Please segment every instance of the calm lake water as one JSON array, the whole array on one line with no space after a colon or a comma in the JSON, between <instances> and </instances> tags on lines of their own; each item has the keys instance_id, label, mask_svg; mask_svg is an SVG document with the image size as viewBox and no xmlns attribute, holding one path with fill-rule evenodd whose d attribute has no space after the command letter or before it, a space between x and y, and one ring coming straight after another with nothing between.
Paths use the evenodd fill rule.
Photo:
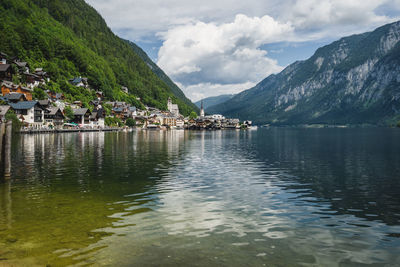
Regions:
<instances>
[{"instance_id":1,"label":"calm lake water","mask_svg":"<svg viewBox=\"0 0 400 267\"><path fill-rule=\"evenodd\" d=\"M0 265L25 266L42 265L63 266L68 265L155 266L400 266L400 129L284 129L271 128L254 131L228 131L200 132L178 131L149 131L126 133L83 133L36 135L25 135L14 138L12 155L13 167L11 182L0 182Z\"/></svg>"}]
</instances>

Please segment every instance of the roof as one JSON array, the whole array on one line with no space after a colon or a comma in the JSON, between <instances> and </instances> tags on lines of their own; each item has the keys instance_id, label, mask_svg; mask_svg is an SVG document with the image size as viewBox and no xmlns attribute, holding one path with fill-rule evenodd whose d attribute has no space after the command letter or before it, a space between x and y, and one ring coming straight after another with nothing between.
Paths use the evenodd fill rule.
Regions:
<instances>
[{"instance_id":1,"label":"roof","mask_svg":"<svg viewBox=\"0 0 400 267\"><path fill-rule=\"evenodd\" d=\"M103 108L99 108L101 109L97 109L96 112L95 110L97 118L104 118L105 114L105 110Z\"/></svg>"},{"instance_id":2,"label":"roof","mask_svg":"<svg viewBox=\"0 0 400 267\"><path fill-rule=\"evenodd\" d=\"M1 85L11 89L15 89L14 90L18 88L21 88L21 90L29 91L33 91L33 90L27 87L22 87L24 86L17 85L11 82L5 81L3 81ZM1 67L1 63L0 65Z\"/></svg>"},{"instance_id":3,"label":"roof","mask_svg":"<svg viewBox=\"0 0 400 267\"><path fill-rule=\"evenodd\" d=\"M82 116L86 114L89 109L87 108L81 108L77 109L73 109L74 115L78 115Z\"/></svg>"},{"instance_id":4,"label":"roof","mask_svg":"<svg viewBox=\"0 0 400 267\"><path fill-rule=\"evenodd\" d=\"M91 113L93 114L90 115L90 119L96 119L97 117L97 112L95 111Z\"/></svg>"},{"instance_id":5,"label":"roof","mask_svg":"<svg viewBox=\"0 0 400 267\"><path fill-rule=\"evenodd\" d=\"M41 78L37 75L32 73L24 73L24 75L28 76L32 76L32 77L40 79L38 78Z\"/></svg>"},{"instance_id":6,"label":"roof","mask_svg":"<svg viewBox=\"0 0 400 267\"><path fill-rule=\"evenodd\" d=\"M10 64L0 64L0 72L4 72L8 70L11 66Z\"/></svg>"},{"instance_id":7,"label":"roof","mask_svg":"<svg viewBox=\"0 0 400 267\"><path fill-rule=\"evenodd\" d=\"M49 112L46 114L51 116L56 115L56 113L61 109L57 107L52 107L47 109Z\"/></svg>"},{"instance_id":8,"label":"roof","mask_svg":"<svg viewBox=\"0 0 400 267\"><path fill-rule=\"evenodd\" d=\"M10 93L5 95L4 94L4 98L8 100L18 100L22 97L26 99L25 95L21 93Z\"/></svg>"},{"instance_id":9,"label":"roof","mask_svg":"<svg viewBox=\"0 0 400 267\"><path fill-rule=\"evenodd\" d=\"M10 103L10 106L15 110L27 110L33 108L39 102L35 101L24 101L22 102L14 103Z\"/></svg>"},{"instance_id":10,"label":"roof","mask_svg":"<svg viewBox=\"0 0 400 267\"><path fill-rule=\"evenodd\" d=\"M17 86L15 85L11 82L7 81L3 81L1 85L4 86L8 87L9 88L10 88L14 86ZM0 65L1 67L1 63Z\"/></svg>"},{"instance_id":11,"label":"roof","mask_svg":"<svg viewBox=\"0 0 400 267\"><path fill-rule=\"evenodd\" d=\"M73 79L72 78L71 83L76 84L80 83L82 80L82 78L78 77L77 77Z\"/></svg>"},{"instance_id":12,"label":"roof","mask_svg":"<svg viewBox=\"0 0 400 267\"><path fill-rule=\"evenodd\" d=\"M50 101L48 100L40 100L38 101L40 105L45 106L46 106L50 104Z\"/></svg>"},{"instance_id":13,"label":"roof","mask_svg":"<svg viewBox=\"0 0 400 267\"><path fill-rule=\"evenodd\" d=\"M87 78L81 77L76 77L72 79L70 79L70 82L73 84L78 84L82 82L87 82Z\"/></svg>"},{"instance_id":14,"label":"roof","mask_svg":"<svg viewBox=\"0 0 400 267\"><path fill-rule=\"evenodd\" d=\"M123 108L117 107L119 108L114 108L113 111L116 112L122 112L123 110Z\"/></svg>"},{"instance_id":15,"label":"roof","mask_svg":"<svg viewBox=\"0 0 400 267\"><path fill-rule=\"evenodd\" d=\"M0 116L5 116L5 115L8 111L10 108L10 106L6 105L1 105L0 108Z\"/></svg>"},{"instance_id":16,"label":"roof","mask_svg":"<svg viewBox=\"0 0 400 267\"><path fill-rule=\"evenodd\" d=\"M15 61L14 63L19 67L26 67L28 63L26 62Z\"/></svg>"},{"instance_id":17,"label":"roof","mask_svg":"<svg viewBox=\"0 0 400 267\"><path fill-rule=\"evenodd\" d=\"M131 112L135 112L137 110L135 106L131 107L129 107L129 111Z\"/></svg>"}]
</instances>

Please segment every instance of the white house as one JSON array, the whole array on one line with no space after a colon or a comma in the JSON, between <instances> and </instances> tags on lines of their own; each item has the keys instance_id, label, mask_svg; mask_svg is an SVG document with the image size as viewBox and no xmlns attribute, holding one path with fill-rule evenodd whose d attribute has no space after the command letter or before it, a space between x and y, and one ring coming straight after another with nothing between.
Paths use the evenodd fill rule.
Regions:
<instances>
[{"instance_id":1,"label":"white house","mask_svg":"<svg viewBox=\"0 0 400 267\"><path fill-rule=\"evenodd\" d=\"M25 101L21 102L15 103L10 103L11 108L13 108L13 109L17 115L17 116L22 122L34 127L41 127L43 126L44 118L44 110L42 106L36 101Z\"/></svg>"}]
</instances>

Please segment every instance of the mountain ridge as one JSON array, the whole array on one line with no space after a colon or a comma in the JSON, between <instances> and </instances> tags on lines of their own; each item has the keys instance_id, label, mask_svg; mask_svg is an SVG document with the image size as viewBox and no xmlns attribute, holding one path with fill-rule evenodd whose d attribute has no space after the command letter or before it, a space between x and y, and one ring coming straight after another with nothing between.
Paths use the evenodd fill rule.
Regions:
<instances>
[{"instance_id":1,"label":"mountain ridge","mask_svg":"<svg viewBox=\"0 0 400 267\"><path fill-rule=\"evenodd\" d=\"M207 111L213 113L221 113L227 116L253 120L257 124L293 125L302 124L381 124L385 125L393 123L400 118L400 66L400 21L382 26L371 32L344 37L326 46L319 48L309 59L295 62L287 67L281 72L267 77L254 87L236 95L231 99L217 106L212 107Z\"/></svg>"},{"instance_id":2,"label":"mountain ridge","mask_svg":"<svg viewBox=\"0 0 400 267\"><path fill-rule=\"evenodd\" d=\"M202 101L204 109L207 109L215 105L225 102L230 99L235 95L233 94L225 94L217 96L216 96L204 98L194 103L199 109L201 106Z\"/></svg>"}]
</instances>

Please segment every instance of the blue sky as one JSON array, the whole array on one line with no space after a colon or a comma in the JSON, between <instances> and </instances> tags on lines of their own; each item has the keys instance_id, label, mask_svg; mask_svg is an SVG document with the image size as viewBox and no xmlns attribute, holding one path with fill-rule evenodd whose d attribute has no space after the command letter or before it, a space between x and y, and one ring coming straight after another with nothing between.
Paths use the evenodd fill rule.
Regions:
<instances>
[{"instance_id":1,"label":"blue sky","mask_svg":"<svg viewBox=\"0 0 400 267\"><path fill-rule=\"evenodd\" d=\"M143 48L148 54L181 88L193 102L205 97L238 92L250 88L269 75L280 71L286 66L297 60L303 60L311 56L318 48L342 37L372 30L380 26L400 19L400 0L246 0L191 0L85 0L90 4L103 16L110 27L120 37L131 40Z\"/></svg>"}]
</instances>

